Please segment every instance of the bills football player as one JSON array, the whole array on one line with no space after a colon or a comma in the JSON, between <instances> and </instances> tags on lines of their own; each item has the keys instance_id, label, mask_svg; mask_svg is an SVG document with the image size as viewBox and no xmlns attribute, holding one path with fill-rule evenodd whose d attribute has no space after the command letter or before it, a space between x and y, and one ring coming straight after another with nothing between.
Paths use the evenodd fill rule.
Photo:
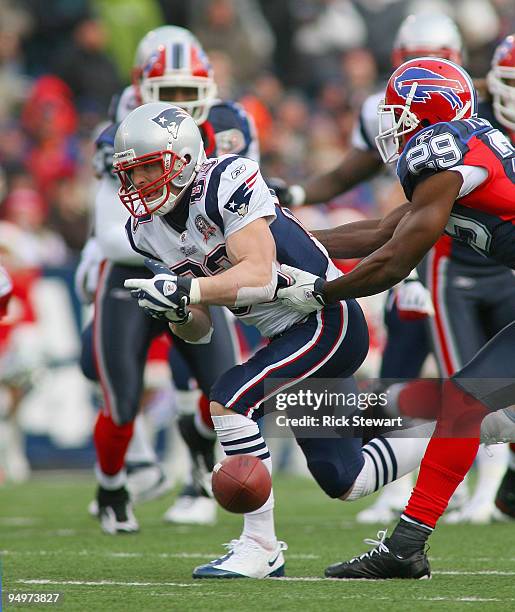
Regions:
<instances>
[{"instance_id":1,"label":"bills football player","mask_svg":"<svg viewBox=\"0 0 515 612\"><path fill-rule=\"evenodd\" d=\"M210 391L211 413L219 441L227 456L251 454L260 458L271 472L271 456L255 420L262 414L262 402L295 382L310 378L341 378L353 393L356 389L352 375L367 355L369 334L360 308L354 300L340 302L309 317L277 302L278 262L302 265L330 280L340 274L318 242L299 223L289 211L276 207L276 197L266 186L256 161L231 154L211 159L205 157L201 135L194 121L181 109L161 102L140 106L125 119L116 132L114 166L121 183L119 198L134 218L125 226L134 251L147 256L155 277L129 279L125 283L144 311L169 322L174 333L188 342L208 342L213 329L208 307L213 304L229 306L244 324L253 324L270 342L242 365L231 368L216 381ZM419 444L406 448L405 440L378 438L362 447L360 438L297 438L313 477L328 496L353 501L412 470L423 453ZM220 578L281 576L284 572L283 544L277 540L274 527L272 494L266 503L256 511L245 515L242 537L231 542L229 553L194 570L194 578Z\"/></svg>"},{"instance_id":2,"label":"bills football player","mask_svg":"<svg viewBox=\"0 0 515 612\"><path fill-rule=\"evenodd\" d=\"M126 240L124 229L126 217L117 197L117 180L111 171L114 135L121 120L142 103L163 99L171 100L190 111L199 124L207 154L235 152L258 158L258 150L251 120L237 104L216 100L216 87L209 62L196 38L186 29L166 25L148 33L142 40L136 52L134 84L123 91L115 110L115 122L104 129L98 138L96 160L100 181L95 204L95 237L103 260L96 293L93 343L97 373L103 389L105 409L99 414L95 429L95 441L98 458L97 476L99 483L97 498L99 516L103 530L112 534L137 530L138 526L128 498L124 462L127 446L133 434L133 424L139 408L147 350L153 338L169 329L165 323L148 319L123 287L124 279L149 273L142 265L143 258L132 250ZM190 412L179 417L179 429L190 451L192 463L192 481L165 515L166 521L211 523L215 520L216 506L207 484L213 464L215 435L200 423L196 415ZM179 338L174 338L174 352L171 357L173 372L181 359L181 371L188 367L205 394L222 372L239 362L239 351L235 337L233 320L221 309L213 308L211 312L215 328L211 343L204 345L189 345ZM137 428L136 437L128 451L127 459L139 463L138 484L145 475L147 482L142 495L153 497L167 488L153 449Z\"/></svg>"},{"instance_id":3,"label":"bills football player","mask_svg":"<svg viewBox=\"0 0 515 612\"><path fill-rule=\"evenodd\" d=\"M515 308L515 278L509 270L482 256L450 236L444 236L435 245L417 268L420 278L429 292L417 281L404 282L395 289L396 297L392 311L385 313L388 335L380 373L381 378L416 378L429 352L433 348L441 377L449 377L471 359L484 344L513 319ZM312 178L303 186L291 186L283 196L287 202L295 204L324 201L376 174L384 167L375 142L378 131L377 107L385 91L368 98L363 105L353 136L351 151L339 167L327 174ZM394 45L392 63L395 68L412 57L431 56L440 57L461 64L463 53L461 36L453 20L441 13L423 12L406 18L399 29ZM449 517L453 522L470 521L483 523L490 521L494 512L495 493L504 468L505 448L499 447L487 451L482 447L477 455L478 481L477 494ZM373 506L358 515L358 520L387 521L394 518L397 508L402 508L409 493L398 484L399 490L386 490ZM352 245L339 242L339 257L352 257ZM489 119L492 114L489 102L480 103L479 115ZM407 316L432 313L426 320L403 321ZM315 234L326 246L326 233Z\"/></svg>"},{"instance_id":4,"label":"bills football player","mask_svg":"<svg viewBox=\"0 0 515 612\"><path fill-rule=\"evenodd\" d=\"M511 269L515 269L515 149L508 138L485 119L477 117L476 92L470 76L463 68L445 59L417 58L400 66L391 76L386 89L385 100L379 107L380 127L377 144L385 164L397 160L397 172L408 202L397 209L373 231L376 249L349 274L330 282L307 273L282 266L282 270L295 278L295 285L280 290L277 295L304 313L340 299L376 293L397 283L418 263L444 232L462 241L477 252ZM506 440L515 434L515 416L510 408L515 397L515 373L512 356L515 339L515 322L511 322L483 347L469 363L444 383L437 427L422 462L417 484L401 519L390 538L383 532L373 551L326 569L326 576L337 578L428 578L431 570L423 547L454 491L469 469L477 453L481 422L502 423L502 437ZM339 233L344 241L349 226Z\"/></svg>"}]
</instances>

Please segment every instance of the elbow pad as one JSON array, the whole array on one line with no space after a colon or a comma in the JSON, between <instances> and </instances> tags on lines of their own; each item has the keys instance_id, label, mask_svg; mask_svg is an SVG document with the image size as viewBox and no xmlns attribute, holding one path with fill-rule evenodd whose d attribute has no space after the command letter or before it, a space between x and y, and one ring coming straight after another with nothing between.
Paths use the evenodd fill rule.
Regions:
<instances>
[{"instance_id":1,"label":"elbow pad","mask_svg":"<svg viewBox=\"0 0 515 612\"><path fill-rule=\"evenodd\" d=\"M242 287L238 290L235 305L237 307L253 305L254 304L268 302L274 299L277 286L277 271L275 261L272 264L272 276L270 281L267 285L259 287Z\"/></svg>"}]
</instances>

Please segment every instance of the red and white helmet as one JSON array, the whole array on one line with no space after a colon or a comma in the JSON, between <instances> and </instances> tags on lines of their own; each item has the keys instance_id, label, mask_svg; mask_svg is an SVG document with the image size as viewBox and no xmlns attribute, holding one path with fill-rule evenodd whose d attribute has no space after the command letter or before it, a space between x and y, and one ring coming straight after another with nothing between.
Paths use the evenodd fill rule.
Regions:
<instances>
[{"instance_id":1,"label":"red and white helmet","mask_svg":"<svg viewBox=\"0 0 515 612\"><path fill-rule=\"evenodd\" d=\"M458 64L462 64L463 45L460 33L456 25L452 19L443 13L423 12L408 16L401 24L396 37L392 54L392 65L397 67L410 59L418 57L441 57L452 61Z\"/></svg>"},{"instance_id":2,"label":"red and white helmet","mask_svg":"<svg viewBox=\"0 0 515 612\"><path fill-rule=\"evenodd\" d=\"M437 123L470 118L477 114L477 103L476 92L471 78L464 68L448 60L440 58L422 57L406 62L396 69L388 81L385 98L378 106L379 122L379 133L375 141L385 164L395 161L407 141L415 134L426 127Z\"/></svg>"},{"instance_id":3,"label":"red and white helmet","mask_svg":"<svg viewBox=\"0 0 515 612\"><path fill-rule=\"evenodd\" d=\"M491 69L487 76L487 86L493 98L493 108L496 119L504 126L511 130L515 130L515 35L511 35L506 37L496 49L492 61Z\"/></svg>"},{"instance_id":4,"label":"red and white helmet","mask_svg":"<svg viewBox=\"0 0 515 612\"><path fill-rule=\"evenodd\" d=\"M138 46L135 57L133 72L133 81L142 103L165 101L181 107L193 117L197 124L203 123L207 118L210 108L217 96L217 88L214 80L212 67L199 41L189 30L175 26L162 26L147 33ZM191 90L191 99L173 98L173 89ZM165 97L162 90L168 88Z\"/></svg>"}]
</instances>

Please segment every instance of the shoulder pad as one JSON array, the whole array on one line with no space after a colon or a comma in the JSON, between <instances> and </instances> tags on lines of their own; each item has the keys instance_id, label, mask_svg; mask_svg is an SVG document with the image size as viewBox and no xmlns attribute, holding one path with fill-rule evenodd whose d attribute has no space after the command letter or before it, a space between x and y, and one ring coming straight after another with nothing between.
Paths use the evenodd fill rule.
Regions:
<instances>
[{"instance_id":1,"label":"shoulder pad","mask_svg":"<svg viewBox=\"0 0 515 612\"><path fill-rule=\"evenodd\" d=\"M96 139L95 144L97 148L102 148L100 147L107 146L114 147L114 143L115 135L119 125L119 123L112 123L105 128Z\"/></svg>"},{"instance_id":2,"label":"shoulder pad","mask_svg":"<svg viewBox=\"0 0 515 612\"><path fill-rule=\"evenodd\" d=\"M231 154L235 154L246 155L253 138L252 129L250 123L249 117L245 110L239 105L233 102L221 102L211 107L208 117L208 121L211 125L215 134L216 145L218 155Z\"/></svg>"},{"instance_id":3,"label":"shoulder pad","mask_svg":"<svg viewBox=\"0 0 515 612\"><path fill-rule=\"evenodd\" d=\"M458 165L462 165L464 157L469 149L467 143L474 134L475 127L471 125L457 125L467 123L461 120L456 122L440 123L428 127L412 137L406 146L398 162L397 173L404 190L406 197L410 200L417 184L432 175Z\"/></svg>"}]
</instances>

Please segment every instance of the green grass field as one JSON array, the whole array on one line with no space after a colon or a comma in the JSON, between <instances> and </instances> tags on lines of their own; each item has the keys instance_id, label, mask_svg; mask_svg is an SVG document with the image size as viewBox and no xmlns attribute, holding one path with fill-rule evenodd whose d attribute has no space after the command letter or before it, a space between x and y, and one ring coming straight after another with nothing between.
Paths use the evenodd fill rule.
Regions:
<instances>
[{"instance_id":1,"label":"green grass field","mask_svg":"<svg viewBox=\"0 0 515 612\"><path fill-rule=\"evenodd\" d=\"M367 550L362 538L375 536L378 528L356 525L352 518L364 503L344 504L326 499L309 479L275 478L277 535L288 543L286 572L289 580L192 581L190 572L194 566L220 555L224 550L221 544L240 534L241 517L221 512L217 527L172 527L161 522L161 515L172 500L168 497L136 508L142 530L139 535L112 537L101 534L97 523L86 514L86 507L94 491L91 478L60 474L41 477L25 485L9 486L0 489L0 543L4 592L61 591L65 596L59 609L88 611L203 610L265 611L270 610L423 610L427 609L504 610L515 609L515 524L497 524L486 527L442 525L432 538L430 555L434 574L432 581L344 582L322 580L325 565Z\"/></svg>"}]
</instances>

